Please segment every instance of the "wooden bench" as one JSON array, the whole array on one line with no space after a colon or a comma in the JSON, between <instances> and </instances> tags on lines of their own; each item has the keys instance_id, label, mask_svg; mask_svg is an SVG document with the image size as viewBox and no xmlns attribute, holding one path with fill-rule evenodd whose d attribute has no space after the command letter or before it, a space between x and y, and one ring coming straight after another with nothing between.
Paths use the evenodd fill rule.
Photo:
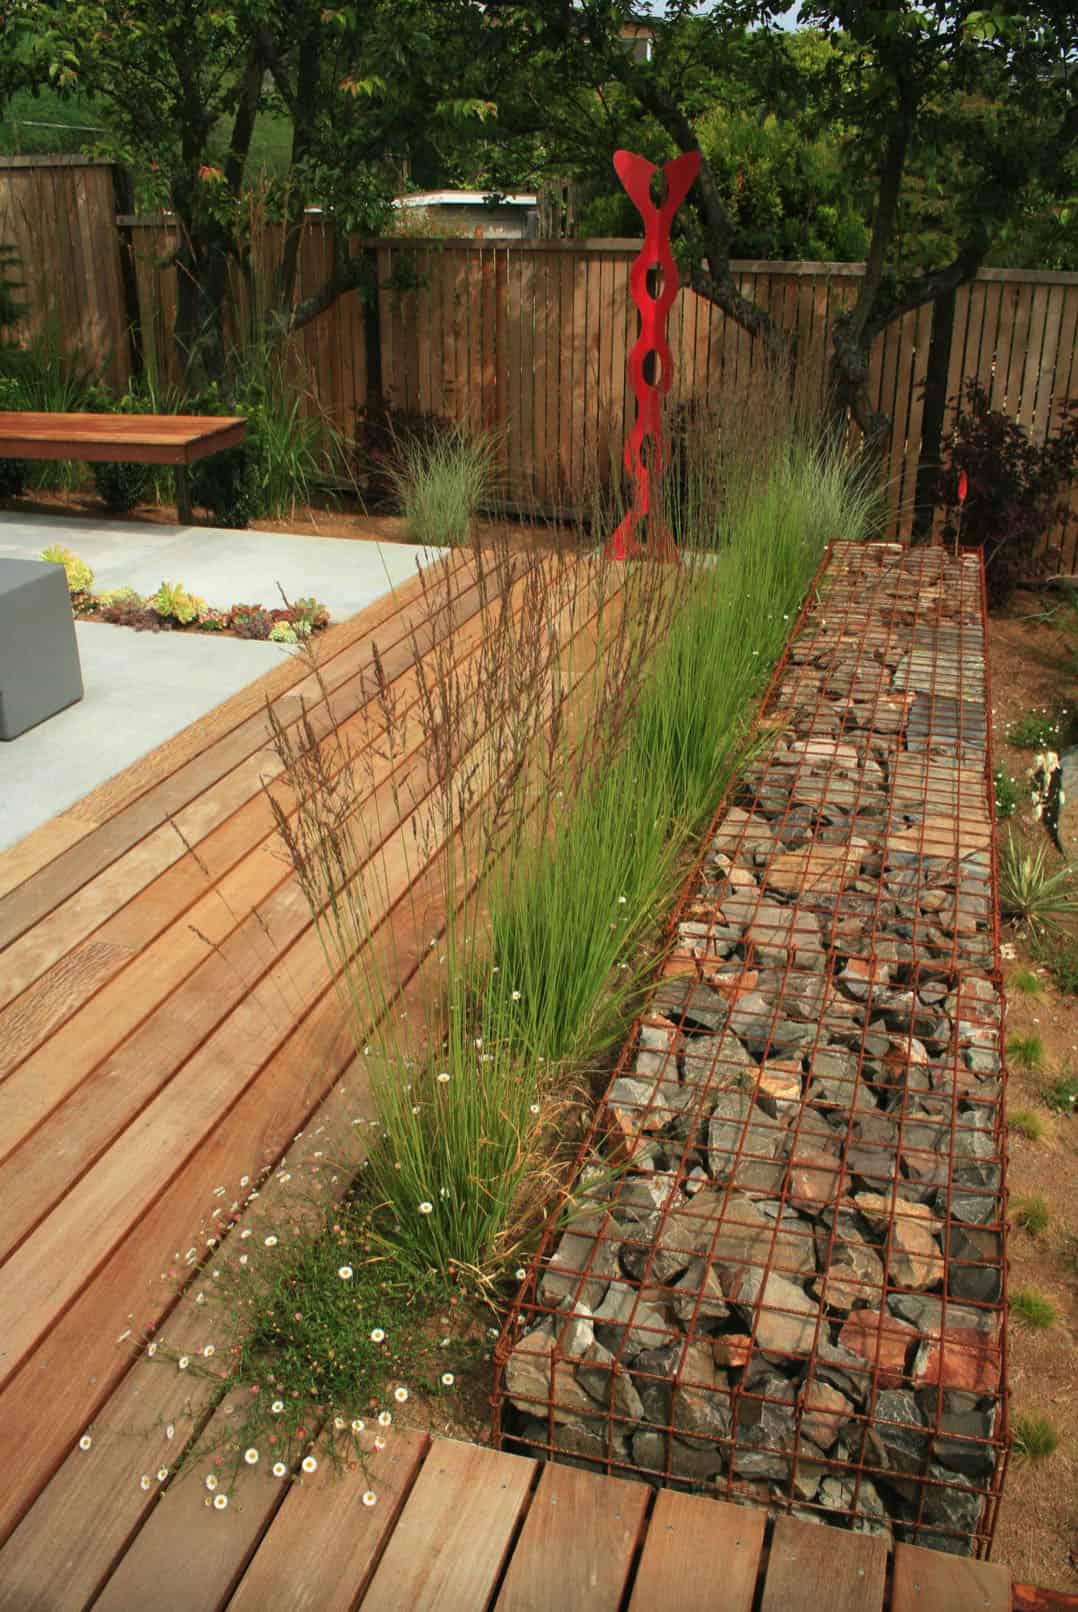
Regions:
<instances>
[{"instance_id":1,"label":"wooden bench","mask_svg":"<svg viewBox=\"0 0 1078 1612\"><path fill-rule=\"evenodd\" d=\"M42 460L118 461L175 466L178 517L181 523L189 523L192 517L187 471L191 464L243 442L247 423L242 417L151 415L0 411L0 457Z\"/></svg>"}]
</instances>

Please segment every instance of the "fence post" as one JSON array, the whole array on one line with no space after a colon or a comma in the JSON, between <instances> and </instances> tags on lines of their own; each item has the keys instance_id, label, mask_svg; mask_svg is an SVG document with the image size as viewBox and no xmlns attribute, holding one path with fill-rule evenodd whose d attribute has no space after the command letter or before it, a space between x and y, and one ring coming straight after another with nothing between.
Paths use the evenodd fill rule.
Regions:
<instances>
[{"instance_id":1,"label":"fence post","mask_svg":"<svg viewBox=\"0 0 1078 1612\"><path fill-rule=\"evenodd\" d=\"M134 269L132 232L130 226L119 221L134 215L134 190L129 170L123 164L113 163L111 167L115 203L120 271L128 338L131 376L133 380L141 380L144 373L144 357L140 309L136 274Z\"/></svg>"},{"instance_id":2,"label":"fence post","mask_svg":"<svg viewBox=\"0 0 1078 1612\"><path fill-rule=\"evenodd\" d=\"M914 544L928 540L931 533L935 508L947 387L955 320L956 292L951 289L934 300L931 331L925 378L920 450L915 486L915 503L911 539Z\"/></svg>"}]
</instances>

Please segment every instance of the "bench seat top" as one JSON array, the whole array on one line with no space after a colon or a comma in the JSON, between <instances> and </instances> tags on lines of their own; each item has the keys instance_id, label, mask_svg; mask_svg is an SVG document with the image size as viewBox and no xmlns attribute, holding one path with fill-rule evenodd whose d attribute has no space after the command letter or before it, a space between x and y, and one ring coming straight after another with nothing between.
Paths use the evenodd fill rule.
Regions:
<instances>
[{"instance_id":1,"label":"bench seat top","mask_svg":"<svg viewBox=\"0 0 1078 1612\"><path fill-rule=\"evenodd\" d=\"M0 411L0 457L35 459L66 459L187 465L242 442L246 431L246 420L241 417Z\"/></svg>"}]
</instances>

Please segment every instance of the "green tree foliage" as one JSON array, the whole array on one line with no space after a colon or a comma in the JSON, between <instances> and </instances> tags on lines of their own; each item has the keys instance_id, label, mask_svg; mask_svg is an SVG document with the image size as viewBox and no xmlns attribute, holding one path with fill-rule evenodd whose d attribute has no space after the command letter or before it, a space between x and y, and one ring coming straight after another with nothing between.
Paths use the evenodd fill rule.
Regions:
<instances>
[{"instance_id":1,"label":"green tree foliage","mask_svg":"<svg viewBox=\"0 0 1078 1612\"><path fill-rule=\"evenodd\" d=\"M60 93L90 97L108 131L99 150L136 168L154 201L174 212L178 224L176 337L190 386L209 384L225 375L223 313L233 269L252 280L250 154L258 119L272 118L291 129L285 172L257 202L286 223L265 318L296 329L364 279L365 259L348 251L348 232L372 232L384 225L413 141L435 125L466 122L475 110L457 100L444 33L451 14L468 0L354 0L342 6L307 0L141 0L14 0L4 13L3 38L22 64L23 75ZM334 221L333 259L323 284L299 302L296 298L299 241L305 205L315 200Z\"/></svg>"},{"instance_id":2,"label":"green tree foliage","mask_svg":"<svg viewBox=\"0 0 1078 1612\"><path fill-rule=\"evenodd\" d=\"M792 44L777 22L784 8L742 0L669 0L660 18L636 0L490 0L475 59L505 126L535 139L537 151L564 170L589 177L622 144L660 161L677 151L699 150L705 160L682 215L683 253L695 289L776 351L786 351L788 337L770 313L741 294L728 265L751 228L780 235L779 214L831 193L820 182L833 158L839 160L868 226L865 272L856 301L834 328L832 376L836 405L850 409L871 445L886 442L891 422L871 408L867 359L874 338L899 315L954 292L1035 209L1064 204L1071 189L1078 110L1074 94L1076 27L1073 13L1049 1L1004 0L992 10L947 0L928 8L903 0L870 6L851 0L804 0L798 16L808 33ZM626 49L624 30L644 21L654 29L650 60ZM793 129L798 161L792 168L780 151L787 128ZM755 181L751 206L741 206L746 175Z\"/></svg>"}]
</instances>

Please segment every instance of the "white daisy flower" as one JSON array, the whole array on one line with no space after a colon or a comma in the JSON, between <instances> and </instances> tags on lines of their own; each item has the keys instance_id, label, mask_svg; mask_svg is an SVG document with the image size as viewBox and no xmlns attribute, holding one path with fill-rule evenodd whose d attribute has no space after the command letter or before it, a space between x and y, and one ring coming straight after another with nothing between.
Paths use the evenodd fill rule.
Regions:
<instances>
[{"instance_id":1,"label":"white daisy flower","mask_svg":"<svg viewBox=\"0 0 1078 1612\"><path fill-rule=\"evenodd\" d=\"M399 1403L405 1403L409 1397L409 1392L407 1388L403 1386L399 1386L394 1391L394 1398Z\"/></svg>"},{"instance_id":2,"label":"white daisy flower","mask_svg":"<svg viewBox=\"0 0 1078 1612\"><path fill-rule=\"evenodd\" d=\"M272 1472L274 1476L278 1478L284 1478L287 1474L287 1468L285 1463L279 1461L273 1464Z\"/></svg>"},{"instance_id":3,"label":"white daisy flower","mask_svg":"<svg viewBox=\"0 0 1078 1612\"><path fill-rule=\"evenodd\" d=\"M169 1469L167 1466L163 1466L158 1469L156 1476L159 1482L164 1482L167 1478L169 1474Z\"/></svg>"},{"instance_id":4,"label":"white daisy flower","mask_svg":"<svg viewBox=\"0 0 1078 1612\"><path fill-rule=\"evenodd\" d=\"M516 1001L521 1000L521 992L518 990L514 990L511 994L511 1000Z\"/></svg>"},{"instance_id":5,"label":"white daisy flower","mask_svg":"<svg viewBox=\"0 0 1078 1612\"><path fill-rule=\"evenodd\" d=\"M148 1491L151 1486L151 1478L147 1475L142 1475L140 1479L140 1488L144 1491Z\"/></svg>"},{"instance_id":6,"label":"white daisy flower","mask_svg":"<svg viewBox=\"0 0 1078 1612\"><path fill-rule=\"evenodd\" d=\"M365 1428L365 1424L364 1419L356 1418L351 1421L351 1431L357 1435L363 1432Z\"/></svg>"},{"instance_id":7,"label":"white daisy flower","mask_svg":"<svg viewBox=\"0 0 1078 1612\"><path fill-rule=\"evenodd\" d=\"M376 1451L381 1451L385 1449L386 1445L386 1441L382 1438L376 1436L373 1441L374 1447Z\"/></svg>"},{"instance_id":8,"label":"white daisy flower","mask_svg":"<svg viewBox=\"0 0 1078 1612\"><path fill-rule=\"evenodd\" d=\"M264 1240L264 1247L271 1248L277 1246L278 1238L274 1235L269 1235Z\"/></svg>"},{"instance_id":9,"label":"white daisy flower","mask_svg":"<svg viewBox=\"0 0 1078 1612\"><path fill-rule=\"evenodd\" d=\"M392 1421L392 1414L388 1411L383 1411L379 1413L377 1420L380 1426L387 1427L391 1425Z\"/></svg>"},{"instance_id":10,"label":"white daisy flower","mask_svg":"<svg viewBox=\"0 0 1078 1612\"><path fill-rule=\"evenodd\" d=\"M430 1215L433 1211L433 1204L429 1201L423 1201L418 1206L418 1212L423 1215Z\"/></svg>"},{"instance_id":11,"label":"white daisy flower","mask_svg":"<svg viewBox=\"0 0 1078 1612\"><path fill-rule=\"evenodd\" d=\"M339 1268L337 1273L340 1279L346 1281L351 1279L353 1275L353 1268L348 1265L344 1265Z\"/></svg>"},{"instance_id":12,"label":"white daisy flower","mask_svg":"<svg viewBox=\"0 0 1078 1612\"><path fill-rule=\"evenodd\" d=\"M188 1368L190 1361L188 1356L184 1355L179 1357L177 1364L179 1370L185 1370Z\"/></svg>"},{"instance_id":13,"label":"white daisy flower","mask_svg":"<svg viewBox=\"0 0 1078 1612\"><path fill-rule=\"evenodd\" d=\"M309 1455L303 1459L301 1464L303 1472L309 1474L313 1473L317 1470L318 1464L317 1460L313 1455Z\"/></svg>"},{"instance_id":14,"label":"white daisy flower","mask_svg":"<svg viewBox=\"0 0 1078 1612\"><path fill-rule=\"evenodd\" d=\"M211 1492L215 1491L218 1487L218 1478L213 1474L209 1474L204 1481L205 1488Z\"/></svg>"},{"instance_id":15,"label":"white daisy flower","mask_svg":"<svg viewBox=\"0 0 1078 1612\"><path fill-rule=\"evenodd\" d=\"M256 1465L260 1459L258 1449L251 1447L244 1451L244 1460L247 1465Z\"/></svg>"},{"instance_id":16,"label":"white daisy flower","mask_svg":"<svg viewBox=\"0 0 1078 1612\"><path fill-rule=\"evenodd\" d=\"M79 1448L83 1451L88 1451L92 1445L92 1437L88 1434L84 1434L79 1441Z\"/></svg>"},{"instance_id":17,"label":"white daisy flower","mask_svg":"<svg viewBox=\"0 0 1078 1612\"><path fill-rule=\"evenodd\" d=\"M215 1352L215 1347L212 1343L205 1346L202 1352L204 1358L210 1358L214 1356Z\"/></svg>"},{"instance_id":18,"label":"white daisy flower","mask_svg":"<svg viewBox=\"0 0 1078 1612\"><path fill-rule=\"evenodd\" d=\"M149 1358L153 1358L157 1351L157 1346L156 1342L151 1342L147 1347L146 1353Z\"/></svg>"},{"instance_id":19,"label":"white daisy flower","mask_svg":"<svg viewBox=\"0 0 1078 1612\"><path fill-rule=\"evenodd\" d=\"M272 1414L279 1415L284 1411L284 1402L278 1399L272 1402L270 1409Z\"/></svg>"},{"instance_id":20,"label":"white daisy flower","mask_svg":"<svg viewBox=\"0 0 1078 1612\"><path fill-rule=\"evenodd\" d=\"M227 1508L229 1502L227 1494L220 1493L214 1496L213 1503L213 1508L222 1511Z\"/></svg>"},{"instance_id":21,"label":"white daisy flower","mask_svg":"<svg viewBox=\"0 0 1078 1612\"><path fill-rule=\"evenodd\" d=\"M455 1379L454 1374L450 1372L442 1373L441 1382L443 1386L448 1387L453 1386Z\"/></svg>"},{"instance_id":22,"label":"white daisy flower","mask_svg":"<svg viewBox=\"0 0 1078 1612\"><path fill-rule=\"evenodd\" d=\"M362 1497L362 1504L367 1507L372 1507L376 1504L377 1498L375 1492L371 1490L366 1490Z\"/></svg>"},{"instance_id":23,"label":"white daisy flower","mask_svg":"<svg viewBox=\"0 0 1078 1612\"><path fill-rule=\"evenodd\" d=\"M385 1332L381 1327L377 1327L371 1330L370 1336L371 1342L380 1343L385 1339Z\"/></svg>"},{"instance_id":24,"label":"white daisy flower","mask_svg":"<svg viewBox=\"0 0 1078 1612\"><path fill-rule=\"evenodd\" d=\"M450 1082L450 1072L444 1071L437 1074L437 1081L444 1084Z\"/></svg>"}]
</instances>

